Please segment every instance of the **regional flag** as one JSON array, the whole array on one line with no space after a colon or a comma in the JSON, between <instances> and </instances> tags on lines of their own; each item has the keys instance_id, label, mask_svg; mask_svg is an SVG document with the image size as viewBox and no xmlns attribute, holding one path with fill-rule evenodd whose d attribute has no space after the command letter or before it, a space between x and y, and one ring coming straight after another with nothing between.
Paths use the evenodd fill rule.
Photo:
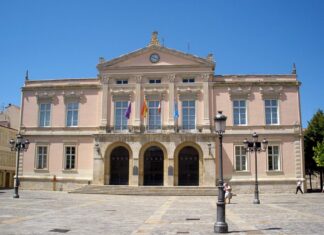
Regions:
<instances>
[{"instance_id":1,"label":"regional flag","mask_svg":"<svg viewBox=\"0 0 324 235\"><path fill-rule=\"evenodd\" d=\"M148 115L147 114L148 108L146 103L146 99L144 98L143 107L142 105L141 114L144 118Z\"/></svg>"},{"instance_id":2,"label":"regional flag","mask_svg":"<svg viewBox=\"0 0 324 235\"><path fill-rule=\"evenodd\" d=\"M125 113L125 117L128 119L130 118L131 110L131 103L130 101L127 109Z\"/></svg>"}]
</instances>

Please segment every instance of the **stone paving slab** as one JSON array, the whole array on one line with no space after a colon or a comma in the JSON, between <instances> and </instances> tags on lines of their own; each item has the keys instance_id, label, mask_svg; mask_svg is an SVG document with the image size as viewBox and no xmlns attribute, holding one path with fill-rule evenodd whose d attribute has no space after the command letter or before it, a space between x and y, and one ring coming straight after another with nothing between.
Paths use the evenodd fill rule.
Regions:
<instances>
[{"instance_id":1,"label":"stone paving slab","mask_svg":"<svg viewBox=\"0 0 324 235\"><path fill-rule=\"evenodd\" d=\"M71 235L94 234L121 235L125 234L142 235L153 234L160 235L195 234L214 234L213 229L216 218L216 197L210 196L133 196L78 194L69 194L65 192L54 192L21 190L19 199L12 199L13 190L0 190L0 235L12 235L44 234L55 235L66 234ZM324 193L319 193L298 195L293 194L276 194L260 195L261 205L252 205L253 195L245 194L234 196L231 203L226 205L226 220L228 224L230 234L324 234Z\"/></svg>"}]
</instances>

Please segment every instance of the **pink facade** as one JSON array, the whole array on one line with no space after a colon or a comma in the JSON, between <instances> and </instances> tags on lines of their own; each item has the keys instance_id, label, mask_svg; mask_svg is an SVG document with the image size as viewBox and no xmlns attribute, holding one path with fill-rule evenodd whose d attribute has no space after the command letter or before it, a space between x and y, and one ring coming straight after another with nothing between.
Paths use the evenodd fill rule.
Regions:
<instances>
[{"instance_id":1,"label":"pink facade","mask_svg":"<svg viewBox=\"0 0 324 235\"><path fill-rule=\"evenodd\" d=\"M52 189L54 176L59 187L65 191L88 183L101 185L108 184L182 186L215 186L218 173L218 146L217 137L214 131L214 117L220 109L227 116L226 131L224 137L224 177L240 191L249 192L253 190L254 171L254 156L244 152L241 147L245 138L251 139L251 133L257 132L261 138L267 138L269 145L266 151L258 154L258 172L260 183L260 191L273 191L292 190L297 179L304 180L303 153L299 97L299 84L295 71L291 74L279 75L215 75L215 64L212 57L202 58L187 54L160 46L154 34L151 42L147 47L109 61L102 58L97 66L99 73L98 78L76 79L64 79L40 81L26 81L23 88L21 133L28 137L31 143L29 149L23 155L21 181L24 188L33 188ZM141 111L145 101L148 107L148 114L144 118ZM128 120L125 114L131 103L131 109Z\"/></svg>"}]
</instances>

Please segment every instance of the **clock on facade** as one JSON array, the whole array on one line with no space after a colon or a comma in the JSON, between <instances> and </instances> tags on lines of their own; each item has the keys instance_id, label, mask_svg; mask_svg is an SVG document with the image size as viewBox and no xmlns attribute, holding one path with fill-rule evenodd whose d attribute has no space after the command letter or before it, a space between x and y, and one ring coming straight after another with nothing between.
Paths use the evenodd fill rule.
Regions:
<instances>
[{"instance_id":1,"label":"clock on facade","mask_svg":"<svg viewBox=\"0 0 324 235\"><path fill-rule=\"evenodd\" d=\"M160 58L159 54L155 53L154 53L150 55L150 60L152 63L156 63L159 62Z\"/></svg>"}]
</instances>

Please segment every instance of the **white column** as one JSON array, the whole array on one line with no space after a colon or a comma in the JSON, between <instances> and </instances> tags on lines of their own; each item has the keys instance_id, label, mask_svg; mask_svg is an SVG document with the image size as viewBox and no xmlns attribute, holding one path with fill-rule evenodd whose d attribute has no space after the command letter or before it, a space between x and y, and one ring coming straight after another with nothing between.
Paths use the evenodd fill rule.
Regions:
<instances>
[{"instance_id":1,"label":"white column","mask_svg":"<svg viewBox=\"0 0 324 235\"><path fill-rule=\"evenodd\" d=\"M140 117L141 107L141 83L142 77L141 75L137 75L136 78L135 99L135 120L134 125L135 129L140 129L141 121Z\"/></svg>"},{"instance_id":2,"label":"white column","mask_svg":"<svg viewBox=\"0 0 324 235\"><path fill-rule=\"evenodd\" d=\"M173 117L174 109L174 90L175 74L170 74L168 75L169 83L169 113L168 126L173 126L175 125L174 120L174 115Z\"/></svg>"},{"instance_id":3,"label":"white column","mask_svg":"<svg viewBox=\"0 0 324 235\"><path fill-rule=\"evenodd\" d=\"M102 107L101 118L101 122L100 126L105 127L103 126L107 126L107 113L108 97L108 93L109 85L108 87L109 77L105 76L103 79L102 86Z\"/></svg>"},{"instance_id":4,"label":"white column","mask_svg":"<svg viewBox=\"0 0 324 235\"><path fill-rule=\"evenodd\" d=\"M206 73L206 74L201 75L203 76L203 96L204 108L203 125L205 130L203 131L207 131L210 130L210 126L209 109L209 101L210 97L209 92L209 79L210 75Z\"/></svg>"}]
</instances>

